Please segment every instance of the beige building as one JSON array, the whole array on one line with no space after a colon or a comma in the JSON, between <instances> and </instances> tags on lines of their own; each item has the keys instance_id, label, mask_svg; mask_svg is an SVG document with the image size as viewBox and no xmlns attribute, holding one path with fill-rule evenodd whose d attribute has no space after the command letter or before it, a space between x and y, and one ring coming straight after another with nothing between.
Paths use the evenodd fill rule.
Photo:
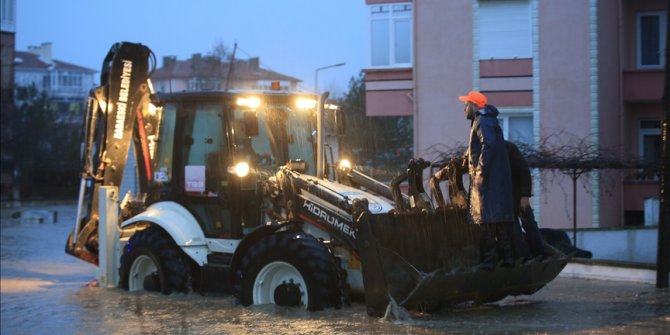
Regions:
<instances>
[{"instance_id":1,"label":"beige building","mask_svg":"<svg viewBox=\"0 0 670 335\"><path fill-rule=\"evenodd\" d=\"M367 111L368 116L410 115L414 117L414 154L431 160L436 148L466 144L469 126L462 113L463 105L456 97L474 89L482 91L501 110L500 121L507 139L535 145L547 137L556 144L578 139L602 148L616 148L623 153L644 158L660 158L660 123L663 113L661 103L663 84L668 2L664 0L448 0L393 1L389 0L367 0L370 22L370 66L365 71ZM659 194L657 180L625 176L622 172L585 173L577 182L577 227L604 227L642 224L648 198ZM572 226L572 179L558 173L555 178L544 172L536 175L534 186L534 205L541 226L566 228Z\"/></svg>"}]
</instances>

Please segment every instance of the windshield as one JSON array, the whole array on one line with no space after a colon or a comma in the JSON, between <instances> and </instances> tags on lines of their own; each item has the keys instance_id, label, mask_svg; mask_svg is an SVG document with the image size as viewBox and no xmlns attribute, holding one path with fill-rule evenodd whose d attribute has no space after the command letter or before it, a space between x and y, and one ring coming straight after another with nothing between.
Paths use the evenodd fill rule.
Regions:
<instances>
[{"instance_id":1,"label":"windshield","mask_svg":"<svg viewBox=\"0 0 670 335\"><path fill-rule=\"evenodd\" d=\"M284 165L290 160L303 159L307 164L306 173L315 174L315 147L314 114L312 110L305 111L285 105L273 104L266 104L257 110L256 115L258 119L258 136L248 137L244 132L244 111L236 108L234 116L233 130L238 148L238 152L244 152L251 164L259 170L274 173L279 166Z\"/></svg>"}]
</instances>

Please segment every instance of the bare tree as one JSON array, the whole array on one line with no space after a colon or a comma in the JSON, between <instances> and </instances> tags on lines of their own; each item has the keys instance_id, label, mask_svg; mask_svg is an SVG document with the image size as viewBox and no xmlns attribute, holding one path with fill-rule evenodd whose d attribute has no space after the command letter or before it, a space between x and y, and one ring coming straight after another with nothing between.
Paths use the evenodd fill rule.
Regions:
<instances>
[{"instance_id":1,"label":"bare tree","mask_svg":"<svg viewBox=\"0 0 670 335\"><path fill-rule=\"evenodd\" d=\"M228 62L230 61L232 56L230 51L228 47L227 47L222 39L220 39L216 41L208 55L211 56L218 58L220 61L224 62Z\"/></svg>"},{"instance_id":2,"label":"bare tree","mask_svg":"<svg viewBox=\"0 0 670 335\"><path fill-rule=\"evenodd\" d=\"M555 177L555 172L568 176L572 179L573 241L576 248L576 227L577 181L584 174L598 170L626 170L636 177L657 178L660 172L660 160L648 161L630 155L620 148L611 148L600 146L589 138L580 138L561 130L557 130L542 138L537 145L531 145L524 143L516 143L531 168L537 168L549 172L548 176ZM434 167L441 167L448 163L452 158L462 158L467 148L463 145L448 147L438 145L430 148L429 152L438 157Z\"/></svg>"}]
</instances>

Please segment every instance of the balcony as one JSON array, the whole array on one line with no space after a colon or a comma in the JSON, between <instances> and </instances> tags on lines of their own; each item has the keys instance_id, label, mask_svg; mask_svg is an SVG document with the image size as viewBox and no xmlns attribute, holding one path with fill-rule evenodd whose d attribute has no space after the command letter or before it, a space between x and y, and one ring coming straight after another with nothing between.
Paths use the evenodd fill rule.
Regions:
<instances>
[{"instance_id":1,"label":"balcony","mask_svg":"<svg viewBox=\"0 0 670 335\"><path fill-rule=\"evenodd\" d=\"M661 68L657 70L627 70L623 72L623 98L625 102L660 102L663 94L664 80L664 72Z\"/></svg>"}]
</instances>

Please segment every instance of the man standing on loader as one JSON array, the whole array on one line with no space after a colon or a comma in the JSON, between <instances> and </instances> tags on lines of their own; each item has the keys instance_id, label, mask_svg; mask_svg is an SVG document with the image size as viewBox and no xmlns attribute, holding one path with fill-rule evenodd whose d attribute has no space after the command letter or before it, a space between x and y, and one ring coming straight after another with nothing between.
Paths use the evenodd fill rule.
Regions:
<instances>
[{"instance_id":1,"label":"man standing on loader","mask_svg":"<svg viewBox=\"0 0 670 335\"><path fill-rule=\"evenodd\" d=\"M469 212L472 223L480 225L481 230L480 251L480 261L483 269L493 269L500 260L504 266L512 266L514 262L513 239L514 206L512 196L512 184L510 166L506 145L503 136L497 117L499 113L495 106L487 104L487 97L479 92L471 91L465 96L459 96L459 100L465 103L464 112L471 125L467 155L470 180L469 205Z\"/></svg>"},{"instance_id":2,"label":"man standing on loader","mask_svg":"<svg viewBox=\"0 0 670 335\"><path fill-rule=\"evenodd\" d=\"M525 232L525 238L526 244L522 243L518 243L519 251L518 255L528 259L529 253L531 257L544 256L545 254L543 243L529 200L532 195L532 180L528 163L519 149L513 142L506 141L512 175L514 208L515 218L515 235L524 236L519 232L520 228L518 224L519 219ZM526 246L530 249L526 251Z\"/></svg>"}]
</instances>

